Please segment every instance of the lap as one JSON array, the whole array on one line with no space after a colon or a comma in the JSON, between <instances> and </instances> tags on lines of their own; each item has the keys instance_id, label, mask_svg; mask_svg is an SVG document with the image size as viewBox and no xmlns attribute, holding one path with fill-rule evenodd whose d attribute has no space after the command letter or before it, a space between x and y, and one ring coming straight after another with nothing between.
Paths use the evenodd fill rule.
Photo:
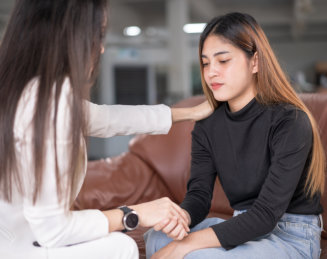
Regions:
<instances>
[{"instance_id":1,"label":"lap","mask_svg":"<svg viewBox=\"0 0 327 259\"><path fill-rule=\"evenodd\" d=\"M312 254L312 247L318 244L318 251L319 249L319 240L313 241L309 238L305 239L295 235L292 236L288 233L282 231L278 225L272 232L261 238L251 241L249 241L230 250L226 250L223 248L213 248L196 250L188 254L185 258L187 259L210 258L228 259L230 258L234 259L245 258L255 259L260 258L274 259L276 258L283 259L290 258L288 259L301 258L319 258L318 254ZM163 233L152 230L145 234L147 253L147 259L156 251L170 243L172 240ZM225 221L219 218L208 218L203 221L190 230L192 232L197 231ZM291 229L293 231L297 231L300 233L302 230ZM319 236L319 232L312 236ZM316 242L313 245L312 242Z\"/></svg>"},{"instance_id":2,"label":"lap","mask_svg":"<svg viewBox=\"0 0 327 259\"><path fill-rule=\"evenodd\" d=\"M106 236L95 240L65 247L47 249L48 258L51 259L79 258L80 259L104 259L115 258L138 259L138 249L136 244L134 240L128 236L122 233L118 232L112 232Z\"/></svg>"}]
</instances>

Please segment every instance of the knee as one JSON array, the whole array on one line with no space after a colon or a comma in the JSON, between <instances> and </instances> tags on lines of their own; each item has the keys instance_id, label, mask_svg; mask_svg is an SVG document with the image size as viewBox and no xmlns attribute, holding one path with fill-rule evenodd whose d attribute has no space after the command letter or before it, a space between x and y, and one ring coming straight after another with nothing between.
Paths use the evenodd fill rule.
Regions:
<instances>
[{"instance_id":1,"label":"knee","mask_svg":"<svg viewBox=\"0 0 327 259\"><path fill-rule=\"evenodd\" d=\"M124 247L128 248L129 252L128 250L128 257L125 258L138 258L139 253L138 251L138 247L135 241L135 240L130 237L126 235L124 235L125 241L124 241L126 246Z\"/></svg>"},{"instance_id":2,"label":"knee","mask_svg":"<svg viewBox=\"0 0 327 259\"><path fill-rule=\"evenodd\" d=\"M153 229L151 229L145 233L144 236L146 251L146 258L150 258L154 253L160 249L165 246L173 240L166 236L167 235L160 231L156 231Z\"/></svg>"},{"instance_id":3,"label":"knee","mask_svg":"<svg viewBox=\"0 0 327 259\"><path fill-rule=\"evenodd\" d=\"M118 247L122 248L123 252L124 253L123 258L134 259L138 258L139 254L138 249L138 247L136 243L132 238L125 234L118 232L113 233L116 235L115 238L117 243L117 247Z\"/></svg>"},{"instance_id":4,"label":"knee","mask_svg":"<svg viewBox=\"0 0 327 259\"><path fill-rule=\"evenodd\" d=\"M144 234L144 238L146 251L146 257L149 258L155 253L156 242L157 238L156 236L158 232L157 233L154 229L150 229Z\"/></svg>"}]
</instances>

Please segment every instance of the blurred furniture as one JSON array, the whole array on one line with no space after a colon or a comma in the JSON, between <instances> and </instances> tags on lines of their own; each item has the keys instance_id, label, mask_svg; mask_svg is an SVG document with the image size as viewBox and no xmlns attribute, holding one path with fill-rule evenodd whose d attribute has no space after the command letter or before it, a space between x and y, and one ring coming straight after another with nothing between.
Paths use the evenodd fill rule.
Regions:
<instances>
[{"instance_id":1,"label":"blurred furniture","mask_svg":"<svg viewBox=\"0 0 327 259\"><path fill-rule=\"evenodd\" d=\"M327 62L317 62L315 65L315 72L316 80L317 92L327 92Z\"/></svg>"},{"instance_id":2,"label":"blurred furniture","mask_svg":"<svg viewBox=\"0 0 327 259\"><path fill-rule=\"evenodd\" d=\"M189 175L191 154L191 132L195 123L190 121L185 121L173 125L168 135L141 135L132 139L129 146L129 151L113 158L89 162L87 175L83 187L74 205L74 209L80 209L95 208L103 210L114 208L124 204L130 205L144 202L166 196L170 198L177 203L182 202L186 189L186 185ZM313 114L321 130L321 137L326 151L327 149L327 94L303 94L301 97ZM214 194L211 211L209 216L218 216L226 219L232 216L233 211L217 179ZM139 247L140 253L140 258L145 258L145 249L142 235L147 230L143 228L138 228L137 230L129 233L136 241ZM192 106L205 100L203 96L197 96L180 102L176 107L183 107ZM321 258L327 258L327 233L323 231L321 240L322 250ZM325 194L322 201L325 211L323 214L325 230L327 228L327 199Z\"/></svg>"}]
</instances>

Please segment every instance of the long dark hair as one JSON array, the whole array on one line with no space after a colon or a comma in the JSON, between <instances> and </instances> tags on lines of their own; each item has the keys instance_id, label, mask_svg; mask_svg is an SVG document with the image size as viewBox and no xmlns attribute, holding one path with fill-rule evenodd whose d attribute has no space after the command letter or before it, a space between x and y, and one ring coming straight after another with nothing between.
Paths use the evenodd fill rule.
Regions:
<instances>
[{"instance_id":1,"label":"long dark hair","mask_svg":"<svg viewBox=\"0 0 327 259\"><path fill-rule=\"evenodd\" d=\"M290 84L285 74L281 68L264 32L253 17L247 14L239 13L229 13L225 15L213 18L207 25L200 37L199 48L199 56L203 90L208 100L213 107L217 107L220 104L215 99L211 91L204 80L203 71L202 53L204 43L208 36L213 35L223 38L244 52L248 58L252 58L256 52L258 59L258 73L255 74L256 88L256 99L263 104L286 103L292 104L305 112L308 116L312 125L313 135L313 147L312 151L311 162L305 187L307 192L311 197L317 192L322 194L324 190L325 178L325 167L326 169L325 155L317 126L315 120L308 109L300 99Z\"/></svg>"},{"instance_id":2,"label":"long dark hair","mask_svg":"<svg viewBox=\"0 0 327 259\"><path fill-rule=\"evenodd\" d=\"M68 177L68 188L62 188L63 178L58 171L57 149L55 144L56 178L57 192L60 201L64 195L72 202L77 180L79 178L81 161L76 157L80 157L81 149L81 138L86 132L86 120L83 108L83 98L88 98L90 86L94 80L101 52L104 29L106 21L106 0L17 0L0 47L0 184L1 196L7 201L12 201L12 192L15 183L22 194L23 192L21 177L17 169L18 158L15 153L13 126L18 103L26 86L34 78L38 78L38 86L33 123L34 134L33 138L34 182L33 202L37 200L42 184L44 161L44 149L46 133L49 127L54 127L54 143L56 143L56 131L58 103L63 83L67 77L70 81L72 96L70 108L71 125L66 125L70 132L71 140L70 161L70 169ZM51 98L55 97L54 121L47 121L49 117Z\"/></svg>"}]
</instances>

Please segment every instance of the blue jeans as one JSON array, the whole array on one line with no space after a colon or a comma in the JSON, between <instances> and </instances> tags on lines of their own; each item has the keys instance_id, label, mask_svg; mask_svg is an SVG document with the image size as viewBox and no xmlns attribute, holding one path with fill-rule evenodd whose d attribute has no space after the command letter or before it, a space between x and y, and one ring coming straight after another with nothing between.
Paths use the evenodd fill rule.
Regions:
<instances>
[{"instance_id":1,"label":"blue jeans","mask_svg":"<svg viewBox=\"0 0 327 259\"><path fill-rule=\"evenodd\" d=\"M249 241L234 248L228 251L223 248L209 248L192 251L183 258L187 259L220 258L243 259L271 259L298 259L303 258L318 259L320 256L320 237L322 229L322 223L321 216L313 215L307 215L289 214L285 213L279 221L273 231L266 235L255 240ZM146 257L149 258L157 251L168 244L173 240L160 231L155 231L152 229L144 234L146 246ZM203 221L191 229L192 232L207 228L213 225L221 223L225 219L215 218L208 218ZM235 211L234 216L243 212Z\"/></svg>"}]
</instances>

